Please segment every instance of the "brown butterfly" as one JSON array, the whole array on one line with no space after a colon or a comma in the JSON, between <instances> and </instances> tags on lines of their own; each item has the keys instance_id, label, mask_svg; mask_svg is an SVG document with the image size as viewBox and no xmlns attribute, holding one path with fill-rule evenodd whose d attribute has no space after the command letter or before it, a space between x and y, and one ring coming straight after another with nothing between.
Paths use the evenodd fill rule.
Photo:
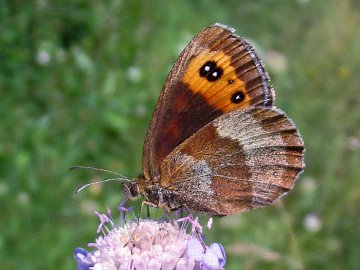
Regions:
<instances>
[{"instance_id":1,"label":"brown butterfly","mask_svg":"<svg viewBox=\"0 0 360 270\"><path fill-rule=\"evenodd\" d=\"M249 43L234 33L234 30L220 24L216 24L200 31L184 49L167 78L154 112L145 141L143 157L143 175L124 185L125 193L129 199L142 195L151 203L166 210L174 210L184 206L196 211L204 212L209 215L222 216L268 205L291 190L297 178L304 168L304 143L294 123L280 110L273 106L275 94L269 83L269 78L262 63Z\"/></svg>"}]
</instances>

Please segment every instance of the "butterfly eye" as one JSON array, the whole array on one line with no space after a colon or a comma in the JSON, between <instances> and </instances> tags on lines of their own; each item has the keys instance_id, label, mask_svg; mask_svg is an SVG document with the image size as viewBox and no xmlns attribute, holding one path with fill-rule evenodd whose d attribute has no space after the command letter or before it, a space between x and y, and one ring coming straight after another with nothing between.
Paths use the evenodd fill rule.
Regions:
<instances>
[{"instance_id":1,"label":"butterfly eye","mask_svg":"<svg viewBox=\"0 0 360 270\"><path fill-rule=\"evenodd\" d=\"M223 72L224 71L220 68L216 68L206 77L208 80L209 81L214 81L218 80L221 76Z\"/></svg>"},{"instance_id":2,"label":"butterfly eye","mask_svg":"<svg viewBox=\"0 0 360 270\"><path fill-rule=\"evenodd\" d=\"M199 72L201 77L206 77L207 80L211 82L215 81L219 79L223 73L223 71L221 68L217 67L216 62L212 61L208 61L200 68Z\"/></svg>"},{"instance_id":3,"label":"butterfly eye","mask_svg":"<svg viewBox=\"0 0 360 270\"><path fill-rule=\"evenodd\" d=\"M212 61L208 61L200 68L199 72L201 77L203 77L207 76L213 72L216 67L216 62Z\"/></svg>"},{"instance_id":4,"label":"butterfly eye","mask_svg":"<svg viewBox=\"0 0 360 270\"><path fill-rule=\"evenodd\" d=\"M245 96L243 92L239 91L238 91L234 93L231 98L231 102L237 104L241 102L245 99Z\"/></svg>"}]
</instances>

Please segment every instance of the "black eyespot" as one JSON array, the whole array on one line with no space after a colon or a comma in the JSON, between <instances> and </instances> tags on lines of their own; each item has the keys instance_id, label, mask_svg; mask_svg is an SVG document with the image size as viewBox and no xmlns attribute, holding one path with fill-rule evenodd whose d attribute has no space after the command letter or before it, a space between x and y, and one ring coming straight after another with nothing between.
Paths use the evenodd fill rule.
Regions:
<instances>
[{"instance_id":1,"label":"black eyespot","mask_svg":"<svg viewBox=\"0 0 360 270\"><path fill-rule=\"evenodd\" d=\"M233 84L235 81L233 79L229 79L228 82L228 84Z\"/></svg>"},{"instance_id":2,"label":"black eyespot","mask_svg":"<svg viewBox=\"0 0 360 270\"><path fill-rule=\"evenodd\" d=\"M239 91L238 91L234 93L231 98L231 102L237 104L242 102L245 98L245 96L243 92Z\"/></svg>"},{"instance_id":3,"label":"black eyespot","mask_svg":"<svg viewBox=\"0 0 360 270\"><path fill-rule=\"evenodd\" d=\"M216 62L212 61L208 61L200 68L199 72L201 77L204 77L209 75L216 67Z\"/></svg>"},{"instance_id":4,"label":"black eyespot","mask_svg":"<svg viewBox=\"0 0 360 270\"><path fill-rule=\"evenodd\" d=\"M221 68L217 67L218 68L214 68L206 77L208 81L215 81L219 79L223 73L223 70Z\"/></svg>"}]
</instances>

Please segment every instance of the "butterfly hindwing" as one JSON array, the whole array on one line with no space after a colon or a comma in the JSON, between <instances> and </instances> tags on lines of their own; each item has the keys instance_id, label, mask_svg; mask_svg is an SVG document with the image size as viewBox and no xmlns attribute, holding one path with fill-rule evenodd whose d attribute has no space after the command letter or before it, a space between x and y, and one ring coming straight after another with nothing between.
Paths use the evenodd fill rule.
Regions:
<instances>
[{"instance_id":1,"label":"butterfly hindwing","mask_svg":"<svg viewBox=\"0 0 360 270\"><path fill-rule=\"evenodd\" d=\"M268 205L291 190L297 178L304 166L304 147L303 142L293 122L281 111L275 108L252 108L245 110L240 109L221 116L205 126L182 143L165 158L161 166L161 174L160 185L165 189L171 191L180 203L185 203L191 209L204 212L213 215L226 215Z\"/></svg>"}]
</instances>

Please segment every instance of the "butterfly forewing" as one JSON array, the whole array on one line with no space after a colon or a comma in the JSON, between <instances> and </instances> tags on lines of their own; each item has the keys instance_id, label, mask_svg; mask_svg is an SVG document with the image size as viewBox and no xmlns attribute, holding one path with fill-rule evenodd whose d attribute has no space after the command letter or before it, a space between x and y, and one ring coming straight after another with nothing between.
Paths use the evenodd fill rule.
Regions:
<instances>
[{"instance_id":1,"label":"butterfly forewing","mask_svg":"<svg viewBox=\"0 0 360 270\"><path fill-rule=\"evenodd\" d=\"M234 34L232 30L220 25L213 25L202 30L196 35L182 53L169 74L159 99L145 140L143 162L143 172L146 179L153 179L159 177L160 171L160 165L164 158L177 146L187 138L213 120L225 113L241 108L247 108L251 106L271 106L275 96L261 62L250 45L245 40Z\"/></svg>"},{"instance_id":2,"label":"butterfly forewing","mask_svg":"<svg viewBox=\"0 0 360 270\"><path fill-rule=\"evenodd\" d=\"M291 190L297 178L304 166L303 156L304 152L303 142L293 122L280 110L273 108L253 108L245 110L237 110L221 116L210 123L191 136L181 144L165 158L161 166L161 175L160 184L164 189L169 191L177 198L180 203L184 203L193 210L205 212L212 215L226 215L268 205Z\"/></svg>"}]
</instances>

